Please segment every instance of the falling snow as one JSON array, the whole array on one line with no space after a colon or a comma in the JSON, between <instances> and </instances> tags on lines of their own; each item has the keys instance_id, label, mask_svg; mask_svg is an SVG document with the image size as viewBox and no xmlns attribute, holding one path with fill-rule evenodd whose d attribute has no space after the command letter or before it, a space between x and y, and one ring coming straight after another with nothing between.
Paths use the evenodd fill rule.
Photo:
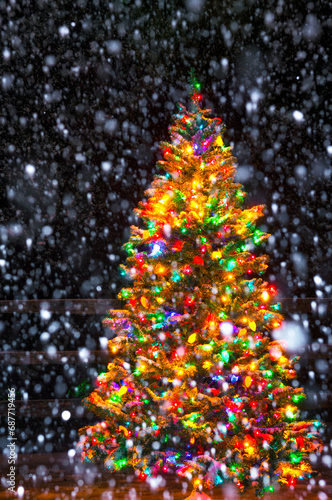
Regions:
<instances>
[{"instance_id":1,"label":"falling snow","mask_svg":"<svg viewBox=\"0 0 332 500\"><path fill-rule=\"evenodd\" d=\"M332 150L330 104L328 86L331 82L329 34L331 24L321 2L268 2L193 0L182 2L143 2L103 2L23 1L0 2L2 61L0 73L2 149L0 175L1 179L0 246L1 301L29 300L30 311L20 309L0 316L2 378L1 387L2 402L6 402L8 387L15 387L18 402L42 402L38 416L27 406L17 413L17 451L23 458L17 485L17 498L35 498L27 494L33 487L42 496L48 483L58 496L66 473L73 489L65 490L66 498L80 497L81 490L101 481L100 499L116 499L115 485L93 468L86 470L74 460L78 426L92 424L78 403L74 408L61 406L63 401L78 401L92 390L98 373L106 370L107 362L95 353L105 350L113 332L101 324L104 313L73 315L73 299L114 299L126 281L118 270L125 257L121 247L128 239L131 225L140 223L133 211L158 172L155 164L161 158L158 143L167 138L167 128L178 101L186 102L188 72L193 66L202 84L204 104L226 123L226 138L239 162L236 179L246 187L249 205L266 204L266 215L261 228L271 235L263 251L270 255L268 279L278 287L280 303L285 297L291 304L284 327L274 330L274 339L287 341L290 354L300 357L295 366L310 403L303 416L331 422L331 275L331 162ZM174 484L174 495L161 477L152 478L144 493L164 488L163 500L190 495L181 483ZM301 496L326 500L332 495L324 478L313 478ZM330 444L331 430L327 430L323 455L310 457L331 477L332 457ZM7 430L2 423L0 435L2 485L4 490L7 461ZM127 499L140 498L143 487L134 476L128 480ZM39 454L60 456L58 469L48 461L26 460ZM65 312L53 312L49 301L57 299L70 301ZM231 323L223 322L220 335L230 335ZM231 486L223 491L223 498L237 498ZM25 354L24 363L16 360L16 352ZM32 311L32 300L41 300L37 309ZM170 238L171 227L164 227L165 238ZM309 299L298 308L296 299ZM251 478L257 477L257 469L251 468ZM6 406L1 406L1 416L6 417Z\"/></svg>"}]
</instances>

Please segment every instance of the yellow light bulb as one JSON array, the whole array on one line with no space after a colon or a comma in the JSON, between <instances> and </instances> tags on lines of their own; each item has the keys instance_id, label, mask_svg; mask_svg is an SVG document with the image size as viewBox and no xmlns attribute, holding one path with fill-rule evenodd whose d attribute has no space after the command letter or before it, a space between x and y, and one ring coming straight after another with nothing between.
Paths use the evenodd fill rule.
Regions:
<instances>
[{"instance_id":1,"label":"yellow light bulb","mask_svg":"<svg viewBox=\"0 0 332 500\"><path fill-rule=\"evenodd\" d=\"M213 260L220 259L221 259L221 255L220 251L214 251L213 253L212 251L211 257Z\"/></svg>"},{"instance_id":2,"label":"yellow light bulb","mask_svg":"<svg viewBox=\"0 0 332 500\"><path fill-rule=\"evenodd\" d=\"M267 301L269 300L270 296L268 292L267 291L263 291L261 296L262 298L262 300Z\"/></svg>"},{"instance_id":3,"label":"yellow light bulb","mask_svg":"<svg viewBox=\"0 0 332 500\"><path fill-rule=\"evenodd\" d=\"M203 368L208 370L208 369L214 364L208 361L205 361L203 364Z\"/></svg>"},{"instance_id":4,"label":"yellow light bulb","mask_svg":"<svg viewBox=\"0 0 332 500\"><path fill-rule=\"evenodd\" d=\"M215 141L218 146L222 147L224 144L222 139L221 136L218 136Z\"/></svg>"},{"instance_id":5,"label":"yellow light bulb","mask_svg":"<svg viewBox=\"0 0 332 500\"><path fill-rule=\"evenodd\" d=\"M118 392L118 395L121 396L127 393L128 389L128 387L126 386L122 386Z\"/></svg>"},{"instance_id":6,"label":"yellow light bulb","mask_svg":"<svg viewBox=\"0 0 332 500\"><path fill-rule=\"evenodd\" d=\"M193 343L196 341L196 333L192 334L191 334L188 339L188 343L192 344Z\"/></svg>"},{"instance_id":7,"label":"yellow light bulb","mask_svg":"<svg viewBox=\"0 0 332 500\"><path fill-rule=\"evenodd\" d=\"M165 273L166 269L161 265L160 265L156 267L155 271L157 274L161 274Z\"/></svg>"},{"instance_id":8,"label":"yellow light bulb","mask_svg":"<svg viewBox=\"0 0 332 500\"><path fill-rule=\"evenodd\" d=\"M255 321L251 321L249 324L249 328L250 327L252 331L256 331L256 323Z\"/></svg>"}]
</instances>

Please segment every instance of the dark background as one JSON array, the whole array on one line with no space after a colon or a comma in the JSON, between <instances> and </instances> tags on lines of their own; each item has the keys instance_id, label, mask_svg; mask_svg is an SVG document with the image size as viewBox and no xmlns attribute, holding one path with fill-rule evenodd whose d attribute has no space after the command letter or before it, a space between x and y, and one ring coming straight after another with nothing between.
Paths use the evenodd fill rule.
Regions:
<instances>
[{"instance_id":1,"label":"dark background","mask_svg":"<svg viewBox=\"0 0 332 500\"><path fill-rule=\"evenodd\" d=\"M0 190L1 194L0 233L1 299L115 298L123 283L117 267L126 257L120 246L129 238L129 226L137 222L132 212L156 173L155 162L160 157L159 142L168 138L168 127L177 102L188 103L187 82L190 68L194 68L201 83L205 106L213 109L213 114L222 118L227 127L226 138L238 160L238 180L245 185L249 204L266 203L267 215L260 227L273 235L265 249L271 259L268 279L276 282L282 297L327 297L331 295L331 91L331 67L329 34L332 22L328 20L328 2L222 0L154 1L11 1L0 0L1 46L1 68L0 107L1 145ZM0 319L1 346L3 350L99 349L101 339L110 334L101 327L101 317L80 317L57 315L46 318L39 315L14 313ZM20 397L26 393L30 399L42 397L66 397L70 388L89 378L91 384L100 367L85 369L83 365L73 372L31 368L16 371L7 367L4 383L16 384ZM307 331L307 339L332 343L328 316L302 314L290 318ZM326 375L326 367L316 375L323 381Z\"/></svg>"}]
</instances>

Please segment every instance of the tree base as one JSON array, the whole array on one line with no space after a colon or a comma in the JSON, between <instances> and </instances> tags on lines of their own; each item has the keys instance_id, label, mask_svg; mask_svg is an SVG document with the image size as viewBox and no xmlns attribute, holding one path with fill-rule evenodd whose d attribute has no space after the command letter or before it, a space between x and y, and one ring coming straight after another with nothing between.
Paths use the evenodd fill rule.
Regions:
<instances>
[{"instance_id":1,"label":"tree base","mask_svg":"<svg viewBox=\"0 0 332 500\"><path fill-rule=\"evenodd\" d=\"M212 500L210 496L209 498L205 493L200 493L196 491L193 491L190 496L184 500Z\"/></svg>"}]
</instances>

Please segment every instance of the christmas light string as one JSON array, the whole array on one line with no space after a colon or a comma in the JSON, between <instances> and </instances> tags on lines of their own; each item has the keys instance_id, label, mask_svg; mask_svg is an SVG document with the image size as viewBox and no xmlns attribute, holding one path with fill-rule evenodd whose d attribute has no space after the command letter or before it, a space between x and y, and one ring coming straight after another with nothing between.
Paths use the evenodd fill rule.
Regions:
<instances>
[{"instance_id":1,"label":"christmas light string","mask_svg":"<svg viewBox=\"0 0 332 500\"><path fill-rule=\"evenodd\" d=\"M137 211L145 227L132 227L130 240L125 246L128 253L127 264L121 267L121 273L132 280L132 286L121 290L119 297L126 303L123 310L110 312L104 323L113 329L117 335L109 343L111 361L105 373L99 375L96 390L83 402L103 420L100 424L81 429L80 445L83 461L102 461L111 472L132 466L142 480L154 475L175 472L192 483L195 489L201 490L230 481L235 483L241 492L253 485L258 496L273 490L277 482L292 486L312 473L308 455L322 448L319 432L320 422L300 422L298 405L305 396L302 389L290 385L296 374L293 360L288 359L284 344L270 340L270 331L281 326L280 304L275 301L276 287L261 278L267 268L268 256L256 254L255 249L269 237L256 227L256 222L263 214L263 205L242 209L246 195L242 186L235 181L235 159L223 140L224 125L219 118L210 118L210 110L201 109L200 83L191 75L190 89L191 107L189 111L181 104L170 128L171 142L161 143L164 159L158 163L162 173L156 176L146 194L147 202L141 202Z\"/></svg>"}]
</instances>

